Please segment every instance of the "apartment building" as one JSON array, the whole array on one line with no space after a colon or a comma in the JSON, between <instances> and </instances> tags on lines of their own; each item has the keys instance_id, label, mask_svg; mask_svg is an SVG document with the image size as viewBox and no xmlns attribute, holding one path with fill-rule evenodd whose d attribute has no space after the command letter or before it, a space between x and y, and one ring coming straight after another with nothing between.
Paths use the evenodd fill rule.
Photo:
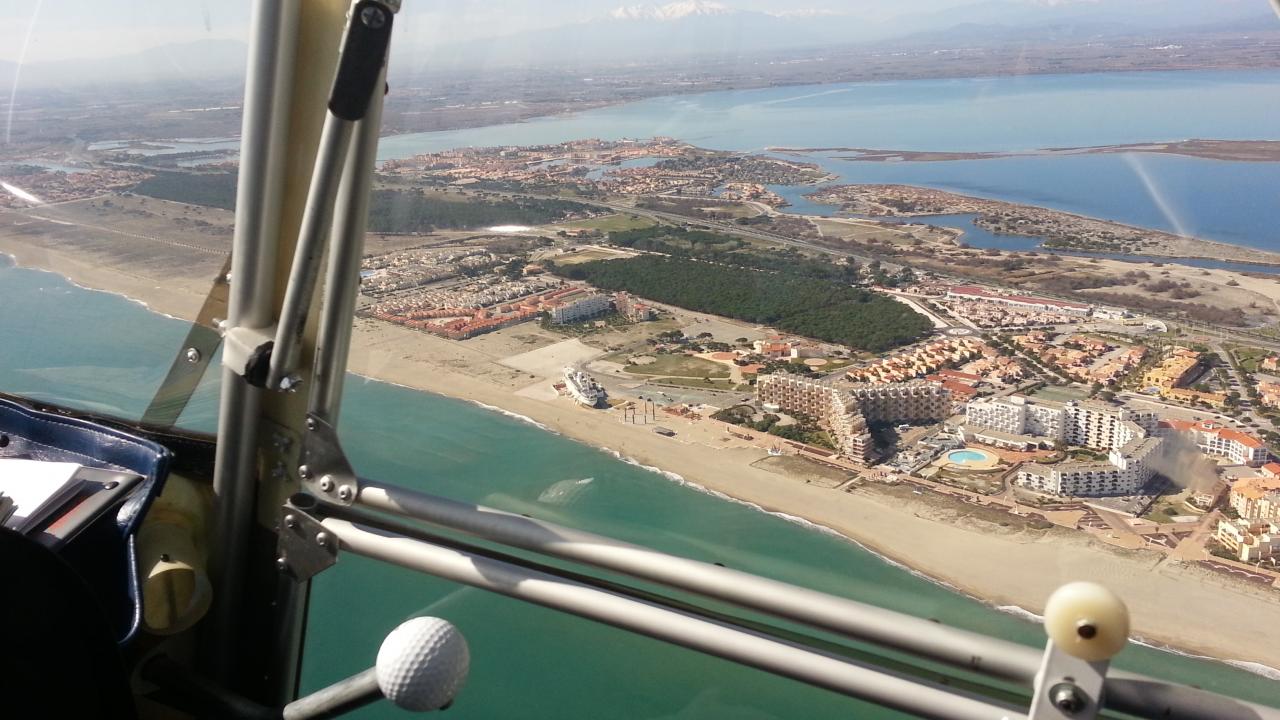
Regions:
<instances>
[{"instance_id":1,"label":"apartment building","mask_svg":"<svg viewBox=\"0 0 1280 720\"><path fill-rule=\"evenodd\" d=\"M1256 562L1270 558L1280 556L1280 526L1275 522L1266 521L1232 520L1224 518L1220 520L1214 538L1234 554L1242 562Z\"/></svg>"},{"instance_id":2,"label":"apartment building","mask_svg":"<svg viewBox=\"0 0 1280 720\"><path fill-rule=\"evenodd\" d=\"M917 422L943 419L950 414L951 396L947 389L931 383L920 382L887 384L865 384L841 387L828 380L815 380L787 373L775 373L761 377L757 384L757 397L767 410L774 408L788 413L805 415L814 418L829 431L842 455L864 462L871 458L872 444L867 422Z\"/></svg>"},{"instance_id":3,"label":"apartment building","mask_svg":"<svg viewBox=\"0 0 1280 720\"><path fill-rule=\"evenodd\" d=\"M802 376L788 373L773 373L759 377L757 384L757 397L767 411L773 407L788 413L805 415L816 418L821 418L827 415L832 408L831 397L839 394L839 390L831 381L806 378Z\"/></svg>"},{"instance_id":4,"label":"apartment building","mask_svg":"<svg viewBox=\"0 0 1280 720\"><path fill-rule=\"evenodd\" d=\"M1139 437L1119 448L1111 450L1106 461L1075 462L1065 461L1052 465L1025 463L1018 469L1016 480L1019 484L1037 491L1062 496L1092 497L1135 494L1154 474L1153 462L1160 452L1161 439L1156 437Z\"/></svg>"},{"instance_id":5,"label":"apartment building","mask_svg":"<svg viewBox=\"0 0 1280 720\"><path fill-rule=\"evenodd\" d=\"M617 311L626 318L634 322L641 322L651 320L655 317L655 312L651 305L643 302L626 292L616 292L613 297L613 304Z\"/></svg>"},{"instance_id":6,"label":"apartment building","mask_svg":"<svg viewBox=\"0 0 1280 720\"><path fill-rule=\"evenodd\" d=\"M578 297L567 299L549 308L548 312L552 322L558 324L571 323L601 315L608 311L611 306L610 298L601 294L592 293Z\"/></svg>"},{"instance_id":7,"label":"apartment building","mask_svg":"<svg viewBox=\"0 0 1280 720\"><path fill-rule=\"evenodd\" d=\"M1201 354L1187 348L1177 347L1172 350L1153 368L1147 371L1143 377L1143 384L1149 387L1154 387L1164 390L1180 387L1190 380L1197 373L1201 363Z\"/></svg>"},{"instance_id":8,"label":"apartment building","mask_svg":"<svg viewBox=\"0 0 1280 720\"><path fill-rule=\"evenodd\" d=\"M1161 420L1156 429L1157 435L1168 436L1178 432L1190 439L1206 454L1227 459L1234 463L1258 468L1269 460L1269 454L1263 442L1255 436L1229 428L1213 421L1201 421Z\"/></svg>"},{"instance_id":9,"label":"apartment building","mask_svg":"<svg viewBox=\"0 0 1280 720\"><path fill-rule=\"evenodd\" d=\"M865 383L850 385L848 393L858 405L861 412L869 422L907 422L940 421L951 415L951 390L941 385L929 382L906 382L902 383Z\"/></svg>"},{"instance_id":10,"label":"apartment building","mask_svg":"<svg viewBox=\"0 0 1280 720\"><path fill-rule=\"evenodd\" d=\"M1122 446L1137 436L1153 433L1158 422L1155 412L1146 411L1140 412L1104 403L1085 400L1064 403L1064 438L1069 444L1096 449L1109 449Z\"/></svg>"},{"instance_id":11,"label":"apartment building","mask_svg":"<svg viewBox=\"0 0 1280 720\"><path fill-rule=\"evenodd\" d=\"M1035 401L1024 396L1014 396L974 400L966 405L966 425L971 428L992 430L1008 435L1044 438L1055 444L1063 440L1065 431L1063 406L1059 403Z\"/></svg>"},{"instance_id":12,"label":"apartment building","mask_svg":"<svg viewBox=\"0 0 1280 720\"><path fill-rule=\"evenodd\" d=\"M1037 401L1021 396L973 401L966 408L966 431L980 439L994 439L998 445L1008 447L1033 447L1037 437L1053 443L1108 450L1108 461L1067 461L1052 465L1026 463L1018 469L1017 482L1034 490L1059 495L1096 496L1129 494L1138 490L1154 473L1152 462L1160 448L1161 440L1152 434L1157 422L1154 413L1138 412L1100 402L1078 401L1059 403Z\"/></svg>"},{"instance_id":13,"label":"apartment building","mask_svg":"<svg viewBox=\"0 0 1280 720\"><path fill-rule=\"evenodd\" d=\"M1229 506L1234 509L1241 519L1252 521L1270 520L1280 522L1280 478L1260 476L1239 479L1232 485L1228 498Z\"/></svg>"}]
</instances>

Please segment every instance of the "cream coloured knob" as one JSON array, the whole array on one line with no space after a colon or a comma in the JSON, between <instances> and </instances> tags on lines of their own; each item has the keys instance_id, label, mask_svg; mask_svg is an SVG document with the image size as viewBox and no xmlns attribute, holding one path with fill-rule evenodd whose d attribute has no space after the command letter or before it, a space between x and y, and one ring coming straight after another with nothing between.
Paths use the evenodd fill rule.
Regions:
<instances>
[{"instance_id":1,"label":"cream coloured knob","mask_svg":"<svg viewBox=\"0 0 1280 720\"><path fill-rule=\"evenodd\" d=\"M1108 660L1124 648L1128 640L1129 620L1127 608L1118 596L1103 586L1089 582L1074 582L1062 586L1051 595L1045 608L1044 623L1046 632L1056 646L1071 656L1090 662Z\"/></svg>"}]
</instances>

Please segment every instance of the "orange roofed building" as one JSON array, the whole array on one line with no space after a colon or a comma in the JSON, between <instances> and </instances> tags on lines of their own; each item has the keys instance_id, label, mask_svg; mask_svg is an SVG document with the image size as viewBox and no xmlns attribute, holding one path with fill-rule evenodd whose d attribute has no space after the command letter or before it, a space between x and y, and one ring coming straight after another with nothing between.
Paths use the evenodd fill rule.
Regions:
<instances>
[{"instance_id":1,"label":"orange roofed building","mask_svg":"<svg viewBox=\"0 0 1280 720\"><path fill-rule=\"evenodd\" d=\"M1160 420L1156 431L1156 435L1165 436L1180 433L1190 438L1204 452L1209 455L1226 458L1236 463L1258 468L1270 459L1264 443L1255 436L1229 428L1211 421Z\"/></svg>"}]
</instances>

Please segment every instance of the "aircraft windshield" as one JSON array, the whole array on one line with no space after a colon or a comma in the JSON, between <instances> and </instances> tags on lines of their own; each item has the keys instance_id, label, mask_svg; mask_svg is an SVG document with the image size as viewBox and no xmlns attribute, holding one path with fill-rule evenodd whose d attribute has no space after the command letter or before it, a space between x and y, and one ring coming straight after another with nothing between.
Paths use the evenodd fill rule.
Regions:
<instances>
[{"instance_id":1,"label":"aircraft windshield","mask_svg":"<svg viewBox=\"0 0 1280 720\"><path fill-rule=\"evenodd\" d=\"M1054 587L1082 578L1107 584L1130 604L1136 636L1118 666L1256 701L1275 700L1280 669L1280 463L1280 196L1280 20L1264 2L963 0L688 1L620 6L613 0L405 3L395 22L341 423L343 441L359 474L607 535L1039 647L1045 636L1035 620ZM250 3L81 0L0 7L0 392L211 433L217 424L220 355L197 344L223 320L236 198ZM895 713L565 615L354 558L315 580L303 686L315 689L368 666L381 636L403 618L427 612L455 621L472 644L473 674L451 717L772 718L899 717ZM167 381L185 363L209 367L197 387ZM362 718L396 712L373 705Z\"/></svg>"}]
</instances>

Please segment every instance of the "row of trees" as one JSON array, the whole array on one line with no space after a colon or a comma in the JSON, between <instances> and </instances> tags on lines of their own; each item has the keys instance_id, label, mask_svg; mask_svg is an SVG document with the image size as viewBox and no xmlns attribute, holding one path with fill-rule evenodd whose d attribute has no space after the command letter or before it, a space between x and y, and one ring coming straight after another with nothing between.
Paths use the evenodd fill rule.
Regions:
<instances>
[{"instance_id":1,"label":"row of trees","mask_svg":"<svg viewBox=\"0 0 1280 720\"><path fill-rule=\"evenodd\" d=\"M609 232L609 243L633 249L661 253L675 257L686 257L715 263L782 273L802 277L852 283L859 281L859 267L856 262L836 263L829 260L809 257L792 248L778 249L753 249L742 239L726 234L659 225L646 228Z\"/></svg>"},{"instance_id":2,"label":"row of trees","mask_svg":"<svg viewBox=\"0 0 1280 720\"><path fill-rule=\"evenodd\" d=\"M234 172L202 173L174 172L159 172L149 178L144 180L134 187L132 193L167 200L230 210L234 210L238 175Z\"/></svg>"},{"instance_id":3,"label":"row of trees","mask_svg":"<svg viewBox=\"0 0 1280 720\"><path fill-rule=\"evenodd\" d=\"M491 200L485 199L451 200L427 194L420 190L378 190L370 197L369 220L369 231L386 233L425 233L440 229L469 229L504 224L539 225L562 220L575 215L587 215L595 210L590 206L566 200L531 198L514 196Z\"/></svg>"},{"instance_id":4,"label":"row of trees","mask_svg":"<svg viewBox=\"0 0 1280 720\"><path fill-rule=\"evenodd\" d=\"M931 327L929 321L905 305L872 292L829 281L673 258L642 256L623 260L595 261L556 269L559 274L608 290L624 290L655 301L770 326L789 332L877 353L915 341Z\"/></svg>"}]
</instances>

